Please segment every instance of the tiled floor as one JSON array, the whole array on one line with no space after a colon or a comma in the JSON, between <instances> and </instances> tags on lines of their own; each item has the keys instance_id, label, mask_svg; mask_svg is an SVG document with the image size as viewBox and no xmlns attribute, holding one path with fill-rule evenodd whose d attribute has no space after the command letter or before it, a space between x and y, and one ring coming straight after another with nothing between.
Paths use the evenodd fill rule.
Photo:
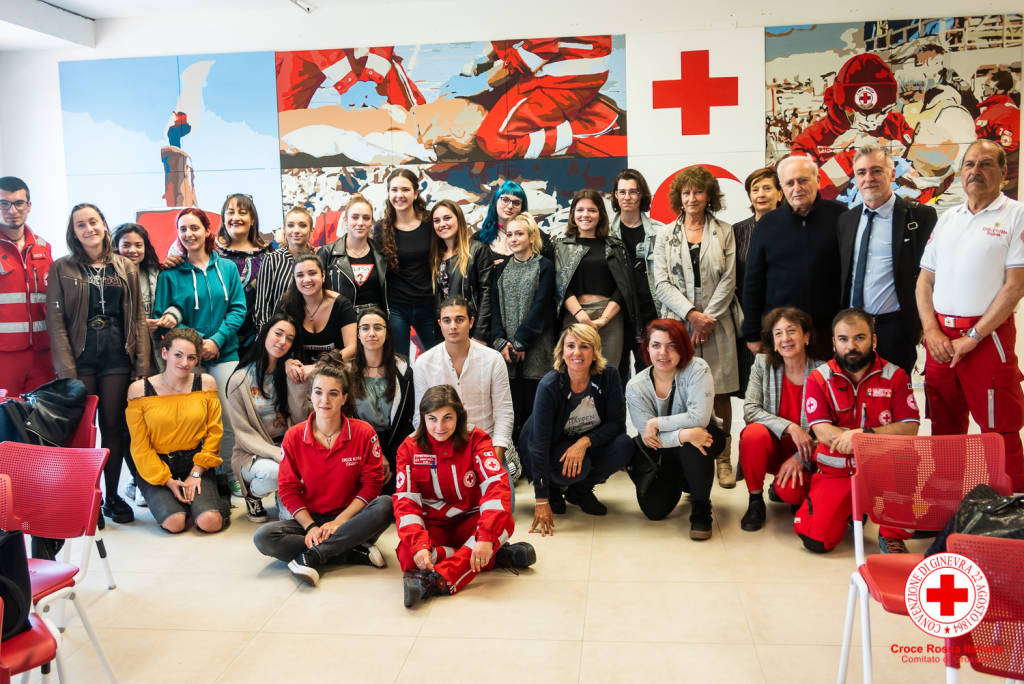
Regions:
<instances>
[{"instance_id":1,"label":"tiled floor","mask_svg":"<svg viewBox=\"0 0 1024 684\"><path fill-rule=\"evenodd\" d=\"M684 501L666 521L649 522L638 511L631 482L622 472L596 491L610 509L606 518L588 517L571 505L568 515L557 517L555 537L527 535L532 515L532 492L520 482L514 540L528 539L537 547L538 564L517 576L501 570L483 575L458 596L433 599L411 612L403 607L394 528L379 541L388 568L343 567L329 572L316 589L299 584L282 564L259 555L250 541L255 528L236 507L231 528L212 537L193 532L173 537L160 532L144 508L133 525L107 527L106 538L119 588L108 592L100 565L92 564L82 592L108 656L121 682L467 682L730 682L825 683L835 681L853 546L851 537L826 557L808 554L793 534L788 506L770 503L766 529L752 534L738 528L748 498L743 484L732 490L713 489L715 523L713 539L699 544L688 539L688 504ZM886 614L876 606L871 609L875 682L944 681L942 664L904 664L891 646L936 644L904 618ZM102 682L102 672L78 622L72 619L65 643L66 661L76 682ZM855 630L849 681L860 681L859 625ZM964 669L962 682L997 681ZM877 530L869 525L867 543L872 548ZM913 541L912 549L927 546L928 541Z\"/></svg>"}]
</instances>

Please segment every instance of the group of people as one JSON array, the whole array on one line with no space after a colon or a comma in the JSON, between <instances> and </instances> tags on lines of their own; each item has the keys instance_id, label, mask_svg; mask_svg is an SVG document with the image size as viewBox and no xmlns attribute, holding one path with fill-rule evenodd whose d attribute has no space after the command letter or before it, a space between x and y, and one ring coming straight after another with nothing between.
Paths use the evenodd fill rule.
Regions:
<instances>
[{"instance_id":1,"label":"group of people","mask_svg":"<svg viewBox=\"0 0 1024 684\"><path fill-rule=\"evenodd\" d=\"M218 231L198 208L178 212L176 244L161 263L143 226L125 223L111 232L98 206L76 204L67 225L68 255L51 263L49 244L26 226L30 191L17 177L0 177L0 386L18 395L56 376L78 378L98 397L102 446L108 449L103 513L118 523L133 520L133 508L117 494L122 462L128 463L135 497L166 531L219 531L230 521L230 494L243 498L250 521L269 522L263 500L274 495L279 519L258 528L254 544L311 585L331 563L385 564L375 540L395 521L406 605L463 588L479 572L494 567L528 567L537 557L531 544L511 542L516 480L523 474L534 484L533 531L549 536L569 503L594 516L607 513L594 488L624 468L635 485L639 509L651 520L669 516L687 492L691 539L712 536L711 488L745 478L750 498L741 529L757 531L767 516L764 494L794 507L794 530L810 551L829 552L846 534L855 433L916 434L920 417L910 381L922 337L926 349L925 383L934 434L966 433L968 412L983 430L1002 433L1014 488L1024 491L1023 400L1012 311L1024 292L1024 206L999 192L1006 165L1001 147L981 140L968 149L960 176L969 201L943 214L893 194L893 159L883 147L859 148L852 164L864 205L851 208L819 197L817 167L805 157L791 157L746 178L753 216L732 226L717 217L724 199L715 176L699 165L682 170L671 183L670 203L679 218L665 226L649 218L651 193L641 173L625 168L611 187L612 218L599 191L583 189L574 195L564 236L551 241L528 212L527 193L513 180L500 185L478 230L472 232L458 203L442 200L428 210L413 172L399 168L389 176L383 217L358 194L347 204L343 237L313 250L313 218L300 206L286 213L279 248L262 237L252 199L240 193L226 198ZM738 474L732 470L732 396L742 397L745 428L738 434ZM904 552L905 531L882 528L878 541L885 552ZM422 349L412 362L409 352L414 339Z\"/></svg>"}]
</instances>

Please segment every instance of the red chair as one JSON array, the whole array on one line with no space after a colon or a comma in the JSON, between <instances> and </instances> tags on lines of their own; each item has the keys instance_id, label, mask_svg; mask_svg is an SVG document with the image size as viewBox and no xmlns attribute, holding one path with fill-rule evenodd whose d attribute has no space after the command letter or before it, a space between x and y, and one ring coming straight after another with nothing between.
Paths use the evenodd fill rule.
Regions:
<instances>
[{"instance_id":1,"label":"red chair","mask_svg":"<svg viewBox=\"0 0 1024 684\"><path fill-rule=\"evenodd\" d=\"M82 568L66 563L37 559L29 559L33 599L40 614L45 615L54 603L71 600L110 681L116 680L76 591L76 580L81 580L87 568L101 500L99 481L108 453L106 449L78 449L45 447L4 441L0 446L0 472L9 474L14 492L12 509L0 521L0 527L11 529L21 528L26 534L65 540L84 537Z\"/></svg>"},{"instance_id":2,"label":"red chair","mask_svg":"<svg viewBox=\"0 0 1024 684\"><path fill-rule=\"evenodd\" d=\"M974 670L987 674L1018 680L1024 679L1024 594L1021 589L1024 584L1024 540L960 534L952 534L947 541L948 551L966 556L976 563L986 575L989 584L990 600L988 612L979 625L968 634L945 640L946 652L947 682L957 683L961 657L966 657Z\"/></svg>"},{"instance_id":3,"label":"red chair","mask_svg":"<svg viewBox=\"0 0 1024 684\"><path fill-rule=\"evenodd\" d=\"M865 557L863 521L865 514L876 524L911 530L941 530L956 512L964 496L978 484L987 484L1003 494L1011 494L1011 483L1005 472L1005 457L1002 437L996 433L938 436L903 436L859 434L852 437L856 469L851 481L856 570L851 577L837 682L845 683L856 602L860 602L863 670L864 682L872 682L869 596L880 603L886 612L909 615L904 600L905 581L924 554L877 554Z\"/></svg>"}]
</instances>

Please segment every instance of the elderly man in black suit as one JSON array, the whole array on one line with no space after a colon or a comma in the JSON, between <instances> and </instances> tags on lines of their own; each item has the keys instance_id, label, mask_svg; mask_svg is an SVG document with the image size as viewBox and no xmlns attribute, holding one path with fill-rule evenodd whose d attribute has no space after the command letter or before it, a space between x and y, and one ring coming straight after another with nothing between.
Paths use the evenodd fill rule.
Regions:
<instances>
[{"instance_id":1,"label":"elderly man in black suit","mask_svg":"<svg viewBox=\"0 0 1024 684\"><path fill-rule=\"evenodd\" d=\"M915 290L921 256L937 220L936 210L915 201L896 196L893 191L894 163L888 150L872 143L856 150L853 163L854 179L863 199L863 205L851 209L840 216L838 225L844 305L860 308L875 316L878 354L911 374L917 358L917 345L921 338L921 326L915 298Z\"/></svg>"}]
</instances>

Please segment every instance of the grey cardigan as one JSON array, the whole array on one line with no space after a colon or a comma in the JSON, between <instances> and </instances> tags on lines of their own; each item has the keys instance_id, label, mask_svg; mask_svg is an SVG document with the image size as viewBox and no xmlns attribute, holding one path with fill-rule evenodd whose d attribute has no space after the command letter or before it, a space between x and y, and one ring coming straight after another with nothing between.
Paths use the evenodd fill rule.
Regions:
<instances>
[{"instance_id":1,"label":"grey cardigan","mask_svg":"<svg viewBox=\"0 0 1024 684\"><path fill-rule=\"evenodd\" d=\"M642 434L648 421L653 417L658 417L659 437L664 448L680 447L679 430L698 427L706 428L712 419L719 421L713 415L713 403L715 392L711 371L707 363L699 357L695 357L682 369L677 371L674 380L675 391L669 415L659 416L660 401L656 395L650 366L638 373L626 384L625 397L630 418L637 431Z\"/></svg>"},{"instance_id":2,"label":"grey cardigan","mask_svg":"<svg viewBox=\"0 0 1024 684\"><path fill-rule=\"evenodd\" d=\"M781 397L784 369L781 365L775 369L769 365L766 353L761 353L756 355L751 371L744 402L744 420L746 424L757 423L763 424L767 428L777 437L781 438L792 422L778 415ZM806 363L804 388L806 388L806 378L823 362L807 357ZM800 427L807 431L808 427L805 404L802 395L801 403Z\"/></svg>"}]
</instances>

